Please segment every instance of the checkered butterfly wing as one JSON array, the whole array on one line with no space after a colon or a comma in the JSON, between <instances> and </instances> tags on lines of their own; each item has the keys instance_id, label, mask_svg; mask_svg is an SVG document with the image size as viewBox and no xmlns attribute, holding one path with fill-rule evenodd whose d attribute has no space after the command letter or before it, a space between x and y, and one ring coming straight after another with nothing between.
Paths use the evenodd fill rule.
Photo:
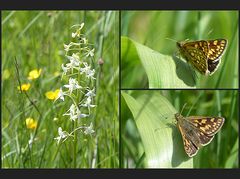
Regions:
<instances>
[{"instance_id":1,"label":"checkered butterfly wing","mask_svg":"<svg viewBox=\"0 0 240 179\"><path fill-rule=\"evenodd\" d=\"M214 40L208 40L207 42L208 46L208 50L207 55L208 60L213 61L213 62L219 60L224 53L227 46L227 40L225 39L218 39Z\"/></svg>"},{"instance_id":2,"label":"checkered butterfly wing","mask_svg":"<svg viewBox=\"0 0 240 179\"><path fill-rule=\"evenodd\" d=\"M208 75L212 75L217 69L220 63L221 56L222 56L226 48L227 44L227 40L223 39L217 39L215 40L205 40L190 42L177 42L177 46L179 47L181 55L195 67L201 74Z\"/></svg>"},{"instance_id":3,"label":"checkered butterfly wing","mask_svg":"<svg viewBox=\"0 0 240 179\"><path fill-rule=\"evenodd\" d=\"M185 118L188 121L192 124L198 129L204 133L204 134L208 136L212 136L216 134L221 128L224 123L225 119L222 117L212 117L194 116L189 116Z\"/></svg>"},{"instance_id":4,"label":"checkered butterfly wing","mask_svg":"<svg viewBox=\"0 0 240 179\"><path fill-rule=\"evenodd\" d=\"M214 136L221 128L224 122L224 118L220 117L211 117L195 116L183 117L181 116L178 120L178 127L182 135L184 146L184 148L189 157L195 156L198 150L201 146L204 146L210 143L214 137Z\"/></svg>"},{"instance_id":5,"label":"checkered butterfly wing","mask_svg":"<svg viewBox=\"0 0 240 179\"><path fill-rule=\"evenodd\" d=\"M220 61L222 56L224 53L227 46L227 40L225 39L217 39L215 40L209 40L207 41L209 49L207 55L208 61L208 68L210 75L214 73L219 65L221 61Z\"/></svg>"},{"instance_id":6,"label":"checkered butterfly wing","mask_svg":"<svg viewBox=\"0 0 240 179\"><path fill-rule=\"evenodd\" d=\"M197 69L200 73L205 75L206 74L208 70L207 57L206 53L208 52L208 45L206 41L196 41L192 42L177 42L177 45L179 49L181 54L187 61L193 65L193 67Z\"/></svg>"}]
</instances>

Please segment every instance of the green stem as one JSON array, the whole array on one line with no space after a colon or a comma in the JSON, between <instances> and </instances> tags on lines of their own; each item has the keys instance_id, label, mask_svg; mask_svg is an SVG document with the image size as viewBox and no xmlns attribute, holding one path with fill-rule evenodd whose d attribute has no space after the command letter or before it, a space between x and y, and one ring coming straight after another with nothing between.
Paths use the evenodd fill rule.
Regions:
<instances>
[{"instance_id":1,"label":"green stem","mask_svg":"<svg viewBox=\"0 0 240 179\"><path fill-rule=\"evenodd\" d=\"M221 98L219 90L216 90L215 94L216 96L216 102L218 114L218 116L221 116ZM217 141L219 146L221 146L220 142L221 144L221 134L220 132L217 136ZM219 155L220 157L220 147L217 147L217 151L216 152L218 157ZM217 165L220 166L219 163L219 158L217 157L216 160Z\"/></svg>"},{"instance_id":2,"label":"green stem","mask_svg":"<svg viewBox=\"0 0 240 179\"><path fill-rule=\"evenodd\" d=\"M77 145L78 137L77 132L74 132L74 150L73 155L74 153L73 157L75 158L73 158L74 168L76 168L77 151ZM81 98L81 93L79 89L77 92L77 105L75 101L75 105L78 109L79 110L80 110L80 106L79 108L78 103L79 103ZM75 130L78 126L78 119L74 121L74 128ZM79 83L81 78L79 77L81 76L79 72L78 77L78 81Z\"/></svg>"},{"instance_id":3,"label":"green stem","mask_svg":"<svg viewBox=\"0 0 240 179\"><path fill-rule=\"evenodd\" d=\"M198 31L197 38L198 40L201 39L202 36L200 23L201 19L201 11L198 11L197 15L198 27Z\"/></svg>"},{"instance_id":4,"label":"green stem","mask_svg":"<svg viewBox=\"0 0 240 179\"><path fill-rule=\"evenodd\" d=\"M76 161L77 155L76 157L77 151L77 140L78 142L77 137L77 132L74 132L74 139L73 154L73 168L76 168ZM74 130L77 126L77 119L74 123Z\"/></svg>"}]
</instances>

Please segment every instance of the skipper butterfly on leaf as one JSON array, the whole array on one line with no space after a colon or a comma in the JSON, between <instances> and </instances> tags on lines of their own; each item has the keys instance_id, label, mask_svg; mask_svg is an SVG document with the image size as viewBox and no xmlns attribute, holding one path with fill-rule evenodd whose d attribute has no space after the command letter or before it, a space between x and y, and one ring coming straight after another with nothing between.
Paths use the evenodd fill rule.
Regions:
<instances>
[{"instance_id":1,"label":"skipper butterfly on leaf","mask_svg":"<svg viewBox=\"0 0 240 179\"><path fill-rule=\"evenodd\" d=\"M227 44L227 40L225 39L216 39L214 40L204 40L189 42L183 41L177 42L177 46L180 52L181 56L185 59L198 71L202 74L205 75L212 75L218 68L220 64L222 55L223 55L226 50Z\"/></svg>"},{"instance_id":2,"label":"skipper butterfly on leaf","mask_svg":"<svg viewBox=\"0 0 240 179\"><path fill-rule=\"evenodd\" d=\"M200 147L204 146L210 143L213 139L215 134L220 130L224 123L225 118L221 117L214 117L194 116L184 117L180 114L176 112L175 117L177 121L177 125L179 129L182 136L185 151L189 157L192 157L196 155Z\"/></svg>"}]
</instances>

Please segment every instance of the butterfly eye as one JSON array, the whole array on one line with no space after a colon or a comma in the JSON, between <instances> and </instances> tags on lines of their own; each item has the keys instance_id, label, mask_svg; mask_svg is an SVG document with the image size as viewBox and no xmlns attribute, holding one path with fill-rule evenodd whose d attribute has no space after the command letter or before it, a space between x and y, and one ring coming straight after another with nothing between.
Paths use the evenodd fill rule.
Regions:
<instances>
[{"instance_id":1,"label":"butterfly eye","mask_svg":"<svg viewBox=\"0 0 240 179\"><path fill-rule=\"evenodd\" d=\"M177 112L175 115L176 120L178 121L178 120L180 116L179 112L178 114Z\"/></svg>"},{"instance_id":2,"label":"butterfly eye","mask_svg":"<svg viewBox=\"0 0 240 179\"><path fill-rule=\"evenodd\" d=\"M180 42L175 43L177 44L177 47L181 47L181 46Z\"/></svg>"}]
</instances>

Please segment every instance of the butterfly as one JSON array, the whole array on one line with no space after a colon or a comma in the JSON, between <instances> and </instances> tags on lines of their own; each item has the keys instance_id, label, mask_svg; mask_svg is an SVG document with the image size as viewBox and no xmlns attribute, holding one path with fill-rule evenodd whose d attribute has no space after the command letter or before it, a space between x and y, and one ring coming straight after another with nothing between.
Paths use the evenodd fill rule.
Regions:
<instances>
[{"instance_id":1,"label":"butterfly","mask_svg":"<svg viewBox=\"0 0 240 179\"><path fill-rule=\"evenodd\" d=\"M213 117L195 116L183 117L181 114L177 113L175 115L175 119L177 120L177 124L178 128L179 129L182 136L185 151L189 157L191 157L195 156L200 148L210 143L213 139L215 134L220 130L224 123L225 119L222 117Z\"/></svg>"},{"instance_id":2,"label":"butterfly","mask_svg":"<svg viewBox=\"0 0 240 179\"><path fill-rule=\"evenodd\" d=\"M220 64L222 55L223 55L226 50L227 44L228 43L226 39L217 39L213 40L204 40L189 42L183 41L177 42L177 46L182 57L188 61L194 68L202 74L205 75L212 75L218 68Z\"/></svg>"}]
</instances>

